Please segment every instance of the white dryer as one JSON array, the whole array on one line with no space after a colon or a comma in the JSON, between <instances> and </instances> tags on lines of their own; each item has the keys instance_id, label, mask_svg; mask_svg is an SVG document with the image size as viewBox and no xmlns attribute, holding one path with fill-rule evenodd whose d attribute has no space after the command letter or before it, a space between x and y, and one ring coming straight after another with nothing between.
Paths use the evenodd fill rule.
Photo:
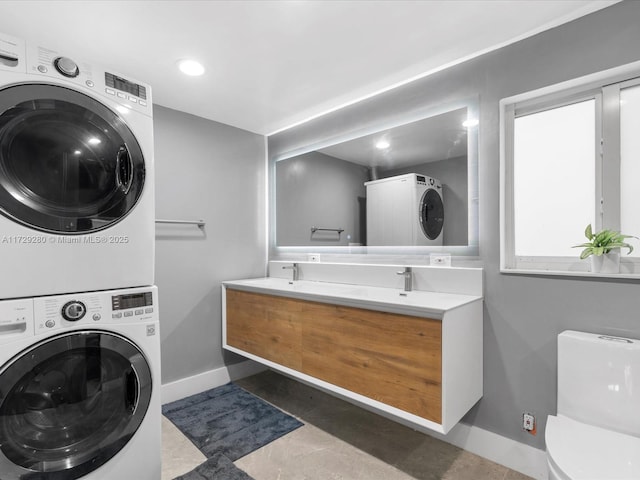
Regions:
<instances>
[{"instance_id":1,"label":"white dryer","mask_svg":"<svg viewBox=\"0 0 640 480\"><path fill-rule=\"evenodd\" d=\"M367 246L412 246L443 245L444 207L441 182L425 175L410 173L366 182L367 228Z\"/></svg>"},{"instance_id":2,"label":"white dryer","mask_svg":"<svg viewBox=\"0 0 640 480\"><path fill-rule=\"evenodd\" d=\"M158 480L161 475L160 341L156 287L140 288L0 301L0 473L3 480L36 479L100 480L115 479Z\"/></svg>"},{"instance_id":3,"label":"white dryer","mask_svg":"<svg viewBox=\"0 0 640 480\"><path fill-rule=\"evenodd\" d=\"M30 45L18 39L0 34L0 263L4 273L0 278L0 299L150 285L154 283L154 250L153 127L151 90L149 86L87 63L77 62L53 50Z\"/></svg>"}]
</instances>

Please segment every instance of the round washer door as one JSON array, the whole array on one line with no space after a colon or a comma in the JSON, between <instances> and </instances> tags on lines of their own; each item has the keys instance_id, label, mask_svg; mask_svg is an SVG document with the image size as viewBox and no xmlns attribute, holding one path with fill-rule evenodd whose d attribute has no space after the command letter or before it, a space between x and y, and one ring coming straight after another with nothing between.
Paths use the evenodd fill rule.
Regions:
<instances>
[{"instance_id":1,"label":"round washer door","mask_svg":"<svg viewBox=\"0 0 640 480\"><path fill-rule=\"evenodd\" d=\"M429 187L423 194L421 199L419 212L420 218L420 225L425 236L430 240L434 240L438 238L442 231L444 223L444 208L441 196L435 189Z\"/></svg>"},{"instance_id":2,"label":"round washer door","mask_svg":"<svg viewBox=\"0 0 640 480\"><path fill-rule=\"evenodd\" d=\"M125 338L113 333L92 330L65 333L38 343L15 357L0 369L0 444L0 470L3 480L24 479L77 479L103 465L127 444L139 427L147 411L150 402L152 386L151 372L146 359L138 347Z\"/></svg>"},{"instance_id":3,"label":"round washer door","mask_svg":"<svg viewBox=\"0 0 640 480\"><path fill-rule=\"evenodd\" d=\"M101 103L86 95L64 87L38 84L23 84L0 89L0 212L11 219L37 230L61 234L77 234L97 231L109 227L124 218L134 207L142 192L145 176L145 164L141 148L132 132L118 115Z\"/></svg>"}]
</instances>

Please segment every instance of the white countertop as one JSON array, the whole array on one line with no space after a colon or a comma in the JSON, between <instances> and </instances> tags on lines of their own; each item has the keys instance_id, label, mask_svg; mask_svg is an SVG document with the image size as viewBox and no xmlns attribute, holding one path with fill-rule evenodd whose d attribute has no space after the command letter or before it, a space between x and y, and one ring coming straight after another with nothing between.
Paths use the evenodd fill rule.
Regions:
<instances>
[{"instance_id":1,"label":"white countertop","mask_svg":"<svg viewBox=\"0 0 640 480\"><path fill-rule=\"evenodd\" d=\"M388 312L441 319L446 312L470 303L483 300L481 296L413 290L408 292L398 289L348 284L300 280L293 282L287 279L272 277L260 278L222 282L225 287L239 290L301 299Z\"/></svg>"}]
</instances>

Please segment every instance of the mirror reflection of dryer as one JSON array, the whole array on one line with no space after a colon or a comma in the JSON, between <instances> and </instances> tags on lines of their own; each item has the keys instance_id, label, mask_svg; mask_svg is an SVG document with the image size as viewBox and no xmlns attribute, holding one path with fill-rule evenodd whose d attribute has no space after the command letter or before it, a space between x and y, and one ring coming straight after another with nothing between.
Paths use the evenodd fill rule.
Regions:
<instances>
[{"instance_id":1,"label":"mirror reflection of dryer","mask_svg":"<svg viewBox=\"0 0 640 480\"><path fill-rule=\"evenodd\" d=\"M440 182L433 178L416 175L417 181L418 189L423 191L420 202L419 211L419 216L420 226L425 237L434 244L442 245L443 241L444 211L444 206L442 192L442 186ZM420 189L421 186L427 188Z\"/></svg>"},{"instance_id":2,"label":"mirror reflection of dryer","mask_svg":"<svg viewBox=\"0 0 640 480\"><path fill-rule=\"evenodd\" d=\"M367 191L367 244L374 246L436 246L443 245L443 231L445 214L441 182L434 178L414 173L410 173L376 180L365 183Z\"/></svg>"}]
</instances>

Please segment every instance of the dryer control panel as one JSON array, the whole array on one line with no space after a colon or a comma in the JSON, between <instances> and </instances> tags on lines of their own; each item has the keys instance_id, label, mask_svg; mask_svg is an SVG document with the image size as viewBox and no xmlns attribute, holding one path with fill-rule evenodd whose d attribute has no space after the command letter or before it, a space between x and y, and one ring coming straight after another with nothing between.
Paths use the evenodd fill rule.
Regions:
<instances>
[{"instance_id":1,"label":"dryer control panel","mask_svg":"<svg viewBox=\"0 0 640 480\"><path fill-rule=\"evenodd\" d=\"M22 83L26 80L24 74L28 74L28 81L41 82L43 76L65 85L71 84L80 91L97 95L111 100L119 107L128 110L134 110L152 117L152 99L150 86L128 77L81 60L68 56L68 53L28 43L20 39L0 32L0 72L12 72L16 74L16 83ZM12 83L12 77L6 76L3 80L3 85L8 85Z\"/></svg>"},{"instance_id":2,"label":"dryer control panel","mask_svg":"<svg viewBox=\"0 0 640 480\"><path fill-rule=\"evenodd\" d=\"M127 109L132 109L151 116L151 90L150 86L113 72L102 69L89 63L65 56L64 53L46 48L27 44L26 51L26 73L38 76L45 76L51 78L64 79L65 82L70 82L85 90L112 100Z\"/></svg>"}]
</instances>

